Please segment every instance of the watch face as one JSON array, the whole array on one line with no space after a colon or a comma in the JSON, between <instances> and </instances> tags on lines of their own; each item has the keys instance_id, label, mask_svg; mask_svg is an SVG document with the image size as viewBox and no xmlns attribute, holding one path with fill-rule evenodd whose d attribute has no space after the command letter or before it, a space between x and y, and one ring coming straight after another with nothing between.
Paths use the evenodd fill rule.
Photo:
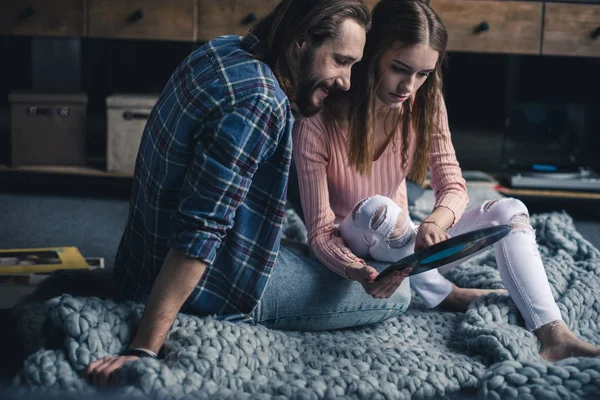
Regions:
<instances>
[{"instance_id":1,"label":"watch face","mask_svg":"<svg viewBox=\"0 0 600 400\"><path fill-rule=\"evenodd\" d=\"M396 270L402 270L409 266L413 269L409 275L416 275L430 270L470 256L507 236L513 228L508 224L479 229L459 235L414 253L392 264L379 274L378 279Z\"/></svg>"}]
</instances>

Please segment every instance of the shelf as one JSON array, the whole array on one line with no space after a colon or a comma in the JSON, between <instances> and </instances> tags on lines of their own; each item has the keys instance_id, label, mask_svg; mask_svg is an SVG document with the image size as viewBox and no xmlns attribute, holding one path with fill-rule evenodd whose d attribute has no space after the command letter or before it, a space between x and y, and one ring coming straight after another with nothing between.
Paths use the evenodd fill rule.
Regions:
<instances>
[{"instance_id":1,"label":"shelf","mask_svg":"<svg viewBox=\"0 0 600 400\"><path fill-rule=\"evenodd\" d=\"M534 189L527 189L509 188L499 185L498 184L495 188L498 192L507 196L516 197L538 198L557 199L590 200L600 200L600 192L594 192L564 191L556 190Z\"/></svg>"}]
</instances>

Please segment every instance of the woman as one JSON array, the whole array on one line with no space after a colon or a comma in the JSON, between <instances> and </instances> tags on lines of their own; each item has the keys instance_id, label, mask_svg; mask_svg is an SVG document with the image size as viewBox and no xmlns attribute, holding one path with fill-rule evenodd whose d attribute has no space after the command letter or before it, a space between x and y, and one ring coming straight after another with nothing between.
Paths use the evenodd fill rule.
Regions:
<instances>
[{"instance_id":1,"label":"woman","mask_svg":"<svg viewBox=\"0 0 600 400\"><path fill-rule=\"evenodd\" d=\"M497 224L510 224L514 229L510 235L495 245L496 258L501 278L525 320L526 327L536 333L541 342L541 356L549 360L557 360L571 356L600 356L600 349L577 338L567 327L553 298L525 205L517 199L490 201L463 214L468 202L466 189L451 141L443 99L441 69L446 55L447 33L436 13L425 2L401 0L382 0L375 6L362 61L353 68L350 93L333 93L327 100L325 109L317 116L297 122L294 131L294 148L303 210L308 232L309 246L316 257L330 269L345 278L359 282L367 293L376 298L390 298L407 275L396 274L375 283L378 273L367 261L395 261L419 249L471 230ZM476 298L491 291L458 288L441 275L459 263L455 263L410 278L411 285L424 299L427 306L463 310ZM417 228L407 213L406 178L423 183L428 167L431 172L431 183L436 200L432 213Z\"/></svg>"}]
</instances>

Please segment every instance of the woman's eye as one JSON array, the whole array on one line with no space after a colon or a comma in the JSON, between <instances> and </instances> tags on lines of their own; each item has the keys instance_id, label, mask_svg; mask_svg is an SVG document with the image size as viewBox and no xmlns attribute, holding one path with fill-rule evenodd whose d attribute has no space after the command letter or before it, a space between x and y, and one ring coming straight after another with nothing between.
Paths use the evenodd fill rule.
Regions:
<instances>
[{"instance_id":1,"label":"woman's eye","mask_svg":"<svg viewBox=\"0 0 600 400\"><path fill-rule=\"evenodd\" d=\"M408 70L402 67L400 67L396 65L392 65L392 69L396 72L401 73L405 73L409 72Z\"/></svg>"}]
</instances>

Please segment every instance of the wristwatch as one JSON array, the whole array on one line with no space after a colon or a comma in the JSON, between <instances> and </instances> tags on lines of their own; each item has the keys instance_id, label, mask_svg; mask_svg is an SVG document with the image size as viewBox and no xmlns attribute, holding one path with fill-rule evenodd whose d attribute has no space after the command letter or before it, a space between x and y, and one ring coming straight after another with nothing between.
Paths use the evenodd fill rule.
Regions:
<instances>
[{"instance_id":1,"label":"wristwatch","mask_svg":"<svg viewBox=\"0 0 600 400\"><path fill-rule=\"evenodd\" d=\"M128 348L120 354L123 356L136 356L142 358L152 358L156 359L158 358L157 354L149 350L148 350L141 348Z\"/></svg>"}]
</instances>

